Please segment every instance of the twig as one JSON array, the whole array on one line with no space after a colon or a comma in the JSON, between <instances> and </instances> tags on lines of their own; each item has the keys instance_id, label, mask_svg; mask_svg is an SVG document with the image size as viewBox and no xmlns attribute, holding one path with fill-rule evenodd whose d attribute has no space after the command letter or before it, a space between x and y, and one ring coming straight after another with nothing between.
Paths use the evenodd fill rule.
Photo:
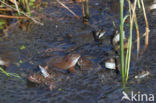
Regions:
<instances>
[{"instance_id":1,"label":"twig","mask_svg":"<svg viewBox=\"0 0 156 103\"><path fill-rule=\"evenodd\" d=\"M71 13L78 19L79 19L79 16L78 16L70 9L64 4L58 0L56 0L57 2L65 8Z\"/></svg>"},{"instance_id":2,"label":"twig","mask_svg":"<svg viewBox=\"0 0 156 103\"><path fill-rule=\"evenodd\" d=\"M20 13L22 14L29 18L37 24L41 25L45 25L44 24L36 20L32 17L31 17L25 13L23 12ZM7 6L8 7L16 11L17 11L15 8L0 0L0 2Z\"/></svg>"},{"instance_id":3,"label":"twig","mask_svg":"<svg viewBox=\"0 0 156 103\"><path fill-rule=\"evenodd\" d=\"M14 16L4 15L0 15L0 18L7 18L14 19L12 18L21 19L30 19L27 17L22 17Z\"/></svg>"},{"instance_id":4,"label":"twig","mask_svg":"<svg viewBox=\"0 0 156 103\"><path fill-rule=\"evenodd\" d=\"M1 8L0 6L0 11L12 11L12 9L6 8Z\"/></svg>"}]
</instances>

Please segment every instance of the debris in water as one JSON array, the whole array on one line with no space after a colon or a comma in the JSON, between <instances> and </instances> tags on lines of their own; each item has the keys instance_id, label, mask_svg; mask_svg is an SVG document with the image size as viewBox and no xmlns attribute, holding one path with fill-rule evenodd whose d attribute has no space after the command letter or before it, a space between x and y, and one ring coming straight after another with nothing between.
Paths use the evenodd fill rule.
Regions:
<instances>
[{"instance_id":1,"label":"debris in water","mask_svg":"<svg viewBox=\"0 0 156 103\"><path fill-rule=\"evenodd\" d=\"M116 59L113 58L109 59L109 60L105 62L105 67L109 69L116 69L116 65L115 60Z\"/></svg>"},{"instance_id":2,"label":"debris in water","mask_svg":"<svg viewBox=\"0 0 156 103\"><path fill-rule=\"evenodd\" d=\"M150 75L150 72L148 71L143 71L142 73L136 76L135 75L135 79L141 79L146 77L146 76Z\"/></svg>"}]
</instances>

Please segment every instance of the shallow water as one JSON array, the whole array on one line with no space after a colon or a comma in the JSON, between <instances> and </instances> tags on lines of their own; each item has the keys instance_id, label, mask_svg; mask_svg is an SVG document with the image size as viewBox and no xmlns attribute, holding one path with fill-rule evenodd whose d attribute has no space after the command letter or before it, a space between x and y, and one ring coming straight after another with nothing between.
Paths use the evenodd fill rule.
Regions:
<instances>
[{"instance_id":1,"label":"shallow water","mask_svg":"<svg viewBox=\"0 0 156 103\"><path fill-rule=\"evenodd\" d=\"M119 103L123 95L121 85L121 76L114 71L108 70L103 67L103 61L110 57L115 55L109 42L110 41L104 41L102 45L98 46L94 41L91 34L93 30L97 30L101 28L106 29L106 36L113 35L114 30L112 20L116 21L116 25L119 25L119 20L118 9L113 9L113 5L117 5L119 3L114 1L108 2L101 0L96 1L94 0L90 0L90 20L88 25L82 23L82 19L78 20L73 17L67 10L63 8L52 0L48 1L49 5L48 7L43 9L43 12L41 12L41 17L43 17L44 26L41 26L33 24L29 27L30 31L22 31L18 26L10 28L9 33L9 37L4 39L0 43L1 44L0 49L1 55L2 55L10 60L12 64L6 69L9 72L14 72L19 74L23 77L24 82L20 80L13 77L9 78L2 74L1 73L0 80L0 103ZM28 76L39 71L37 67L38 65L43 63L51 57L58 55L63 56L67 54L68 53L76 52L88 57L93 61L95 66L95 70L88 72L81 72L77 74L70 75L70 79L68 80L64 79L58 84L56 89L50 91L47 86L34 84L27 82L27 76ZM154 22L155 18L148 13L150 28L151 28L149 46L148 48L140 60L135 63L136 59L133 59L132 63L137 65L132 65L130 74L129 87L126 91L132 91L152 94L156 93L155 73L156 73L155 67L156 67L155 60L155 50L156 50L155 46L156 42L155 43L156 26ZM134 76L139 74L142 70L148 70L151 74L151 75L141 80L135 80ZM73 4L76 5L73 9L74 11L78 10L77 14L81 16L80 4ZM49 48L54 48L57 50L49 53L44 51ZM141 25L140 29L141 33L145 33L144 32L145 25ZM144 21L140 16L139 20L139 24L144 24ZM20 47L24 45L25 46L25 50L20 50ZM136 54L134 51L132 58L135 58ZM73 6L72 4L68 4L69 8ZM24 63L18 63L21 59ZM141 41L143 47L144 40ZM98 65L101 65L100 69L99 70ZM71 38L68 38L70 34Z\"/></svg>"}]
</instances>

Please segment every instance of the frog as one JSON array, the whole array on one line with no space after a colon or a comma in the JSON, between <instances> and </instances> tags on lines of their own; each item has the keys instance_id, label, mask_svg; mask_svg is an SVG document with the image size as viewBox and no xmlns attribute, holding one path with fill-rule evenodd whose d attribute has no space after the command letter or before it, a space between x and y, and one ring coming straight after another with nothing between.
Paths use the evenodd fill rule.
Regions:
<instances>
[{"instance_id":1,"label":"frog","mask_svg":"<svg viewBox=\"0 0 156 103\"><path fill-rule=\"evenodd\" d=\"M67 76L65 72L60 72L59 69L64 70L70 70L68 71L72 72L74 71L74 67L78 61L80 57L80 54L73 53L62 57L55 57L50 59L45 66L41 65L39 65L39 70L40 68L41 73L36 73L29 75L27 79L28 79L28 81L38 84L43 84L49 87L50 90L52 90L57 87L57 83L61 81L61 80L67 78L65 77L69 78L69 76Z\"/></svg>"},{"instance_id":2,"label":"frog","mask_svg":"<svg viewBox=\"0 0 156 103\"><path fill-rule=\"evenodd\" d=\"M48 62L45 68L46 69L52 69L57 68L57 70L60 69L61 70L65 70L70 72L74 72L74 68L76 64L81 56L82 55L75 53L71 53L73 54L69 54L63 57L51 58Z\"/></svg>"},{"instance_id":3,"label":"frog","mask_svg":"<svg viewBox=\"0 0 156 103\"><path fill-rule=\"evenodd\" d=\"M52 90L56 88L56 81L51 78L50 77L46 78L42 75L38 73L35 73L33 74L29 76L28 75L28 79L27 77L28 81L36 84L42 84L48 86L50 90Z\"/></svg>"},{"instance_id":4,"label":"frog","mask_svg":"<svg viewBox=\"0 0 156 103\"><path fill-rule=\"evenodd\" d=\"M87 68L92 68L92 63L87 57L83 56L79 55L81 54L72 53L62 57L52 58L51 58L46 65L47 66L39 65L40 72L41 71L40 73L36 73L32 74L29 76L28 75L28 80L31 82L38 84L43 84L49 87L50 90L52 90L58 87L58 84L62 82L60 81L71 79L72 75L69 75L69 73L60 71L57 69L66 70L75 71L75 69L75 68L77 64L80 68L76 70L79 71L87 70ZM71 68L73 69L70 69Z\"/></svg>"}]
</instances>

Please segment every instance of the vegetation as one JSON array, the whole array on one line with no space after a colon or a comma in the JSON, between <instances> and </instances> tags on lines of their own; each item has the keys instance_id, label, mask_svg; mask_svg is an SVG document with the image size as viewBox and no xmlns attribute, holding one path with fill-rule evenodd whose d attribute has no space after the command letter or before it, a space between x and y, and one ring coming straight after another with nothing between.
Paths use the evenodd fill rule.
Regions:
<instances>
[{"instance_id":1,"label":"vegetation","mask_svg":"<svg viewBox=\"0 0 156 103\"><path fill-rule=\"evenodd\" d=\"M124 15L123 13L124 9L123 10L124 6L124 0L120 0L120 21L121 19L120 24L120 48L121 46L120 51L120 63L122 71L122 80L123 86L124 88L128 80L129 75L130 63L131 59L132 43L133 26L134 21L135 23L135 25L137 33L137 53L138 51L137 55L139 55L136 57L139 57L140 44L139 29L137 21L136 13L135 13L137 4L138 2L138 7L140 7L140 2L139 0L135 0L132 4L130 0L127 0L127 1L129 5L129 12L124 18L123 14ZM123 36L124 28L124 23L126 19L129 15L130 20L129 21L130 25L129 29L128 46L127 51L125 56L124 54L124 40ZM144 6L143 0L141 0L142 8L144 12L145 22L146 22L146 26L145 47L143 50L143 52L146 48L148 44L148 37L149 31L148 24L145 11Z\"/></svg>"},{"instance_id":2,"label":"vegetation","mask_svg":"<svg viewBox=\"0 0 156 103\"><path fill-rule=\"evenodd\" d=\"M1 19L4 18L8 18L15 19L13 18L20 19L28 19L28 17L32 19L34 21L36 20L30 17L31 15L30 7L34 7L34 4L36 0L10 0L4 1L6 0L0 0L0 14L1 12L0 18L1 16L0 23L0 30L2 30L6 27L5 26L3 26L7 24L7 20L5 19ZM9 73L5 71L1 66L0 68L0 72L4 73L6 76L11 77L21 78L18 74L14 73ZM11 12L15 15L10 15L9 11L10 12ZM21 16L23 15L27 16L25 17ZM17 13L15 12L13 11L17 11Z\"/></svg>"},{"instance_id":3,"label":"vegetation","mask_svg":"<svg viewBox=\"0 0 156 103\"><path fill-rule=\"evenodd\" d=\"M14 73L9 73L5 71L1 66L0 68L0 72L4 73L6 76L11 77L15 77L21 79L21 78L18 74Z\"/></svg>"},{"instance_id":4,"label":"vegetation","mask_svg":"<svg viewBox=\"0 0 156 103\"><path fill-rule=\"evenodd\" d=\"M43 24L36 20L32 17L31 16L31 12L30 8L34 8L35 6L35 2L39 0L10 0L4 1L6 0L0 0L0 14L1 12L0 19L1 17L0 22L0 29L4 29L4 25L8 23L7 22L5 19L30 19L36 23L42 25L43 25Z\"/></svg>"}]
</instances>

